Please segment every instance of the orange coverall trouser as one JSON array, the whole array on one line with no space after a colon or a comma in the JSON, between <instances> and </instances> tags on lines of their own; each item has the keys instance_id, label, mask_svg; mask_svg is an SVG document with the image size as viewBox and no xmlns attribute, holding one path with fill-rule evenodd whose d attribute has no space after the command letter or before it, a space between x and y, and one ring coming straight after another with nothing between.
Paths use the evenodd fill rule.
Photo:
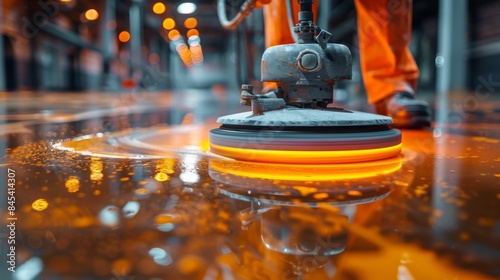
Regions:
<instances>
[{"instance_id":1,"label":"orange coverall trouser","mask_svg":"<svg viewBox=\"0 0 500 280\"><path fill-rule=\"evenodd\" d=\"M399 91L405 91L413 94L416 89L419 70L409 50L411 36L412 0L355 0L358 23L358 31L361 69L364 83L368 96L368 101L373 104ZM294 43L287 20L286 0L274 0L264 7L265 33L266 47L281 44ZM293 0L294 23L297 22L298 1ZM316 0L312 10L317 10L318 5Z\"/></svg>"}]
</instances>

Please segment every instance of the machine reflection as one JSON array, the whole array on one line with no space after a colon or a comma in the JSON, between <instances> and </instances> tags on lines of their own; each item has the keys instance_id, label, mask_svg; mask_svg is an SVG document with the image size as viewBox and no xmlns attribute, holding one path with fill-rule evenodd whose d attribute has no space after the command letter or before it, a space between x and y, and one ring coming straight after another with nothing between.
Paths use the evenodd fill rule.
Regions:
<instances>
[{"instance_id":1,"label":"machine reflection","mask_svg":"<svg viewBox=\"0 0 500 280\"><path fill-rule=\"evenodd\" d=\"M215 180L215 190L237 201L241 201L246 203L237 203L241 208L238 215L243 236L253 236L253 240L260 240L262 244L239 244L247 250L253 252L261 258L268 276L284 279L332 279L336 274L338 269L336 263L348 246L350 226L356 215L358 204L369 204L385 198L395 188L411 184L414 172L412 160L416 158L410 151L403 156L369 163L374 169L363 173L367 166L358 166L346 164L312 165L295 166L290 164L274 165L255 163L210 158L208 174Z\"/></svg>"}]
</instances>

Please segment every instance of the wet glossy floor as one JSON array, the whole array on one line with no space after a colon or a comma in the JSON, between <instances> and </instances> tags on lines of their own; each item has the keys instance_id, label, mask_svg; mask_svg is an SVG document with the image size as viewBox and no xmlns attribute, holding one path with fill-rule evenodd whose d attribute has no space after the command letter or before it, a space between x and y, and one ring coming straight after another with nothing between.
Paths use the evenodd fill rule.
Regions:
<instances>
[{"instance_id":1,"label":"wet glossy floor","mask_svg":"<svg viewBox=\"0 0 500 280\"><path fill-rule=\"evenodd\" d=\"M183 92L112 95L108 94L25 94L15 97L2 96L0 108L0 149L2 165L0 180L4 186L15 181L14 190L3 189L0 214L5 225L15 222L14 238L8 227L3 226L1 245L3 257L9 261L10 246L15 245L15 263L0 262L0 279L154 279L497 279L500 275L500 101L473 99L473 95L451 94L447 106L436 106L443 122L434 123L432 130L403 130L403 152L399 158L359 164L291 166L238 162L213 155L208 152L208 130L215 127L214 117L240 110L236 93L234 98L220 90L210 91L194 91ZM15 204L8 201L11 194L15 196ZM15 264L15 274L8 271Z\"/></svg>"}]
</instances>

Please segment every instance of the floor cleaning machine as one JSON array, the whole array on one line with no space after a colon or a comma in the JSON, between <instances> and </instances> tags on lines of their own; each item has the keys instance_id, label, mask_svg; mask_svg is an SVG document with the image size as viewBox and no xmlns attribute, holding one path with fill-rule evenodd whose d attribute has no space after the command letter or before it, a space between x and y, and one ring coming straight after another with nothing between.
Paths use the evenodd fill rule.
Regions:
<instances>
[{"instance_id":1,"label":"floor cleaning machine","mask_svg":"<svg viewBox=\"0 0 500 280\"><path fill-rule=\"evenodd\" d=\"M347 47L341 44L327 43L332 35L313 23L312 0L298 0L300 5L299 22L292 28L297 38L297 43L273 46L266 49L262 57L261 66L261 81L276 83L277 88L265 93L254 93L252 85L242 84L241 104L251 106L251 111L220 117L217 121L221 127L210 131L210 149L213 153L238 160L273 163L315 164L360 162L384 159L399 155L401 151L401 132L390 127L392 121L390 117L338 108L329 108L328 104L333 102L334 82L351 79L352 71L351 53Z\"/></svg>"}]
</instances>

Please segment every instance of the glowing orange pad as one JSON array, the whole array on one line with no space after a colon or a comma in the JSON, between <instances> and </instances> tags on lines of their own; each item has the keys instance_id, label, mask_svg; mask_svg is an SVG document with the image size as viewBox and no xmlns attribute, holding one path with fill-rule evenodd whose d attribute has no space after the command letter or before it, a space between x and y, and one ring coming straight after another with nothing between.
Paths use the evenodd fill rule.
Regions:
<instances>
[{"instance_id":1,"label":"glowing orange pad","mask_svg":"<svg viewBox=\"0 0 500 280\"><path fill-rule=\"evenodd\" d=\"M400 169L402 165L402 156L398 156L376 161L352 163L334 164L309 164L305 165L299 164L261 163L253 162L231 161L220 159L210 159L210 169L224 173L242 177L274 180L297 181L324 181L339 180L358 179L372 177L379 175L394 173Z\"/></svg>"},{"instance_id":2,"label":"glowing orange pad","mask_svg":"<svg viewBox=\"0 0 500 280\"><path fill-rule=\"evenodd\" d=\"M394 157L400 154L402 147L402 143L392 146L372 149L352 150L328 151L301 151L279 150L268 150L246 149L221 146L210 143L210 149L213 153L238 160L246 161L272 163L314 164L345 163L372 161Z\"/></svg>"}]
</instances>

